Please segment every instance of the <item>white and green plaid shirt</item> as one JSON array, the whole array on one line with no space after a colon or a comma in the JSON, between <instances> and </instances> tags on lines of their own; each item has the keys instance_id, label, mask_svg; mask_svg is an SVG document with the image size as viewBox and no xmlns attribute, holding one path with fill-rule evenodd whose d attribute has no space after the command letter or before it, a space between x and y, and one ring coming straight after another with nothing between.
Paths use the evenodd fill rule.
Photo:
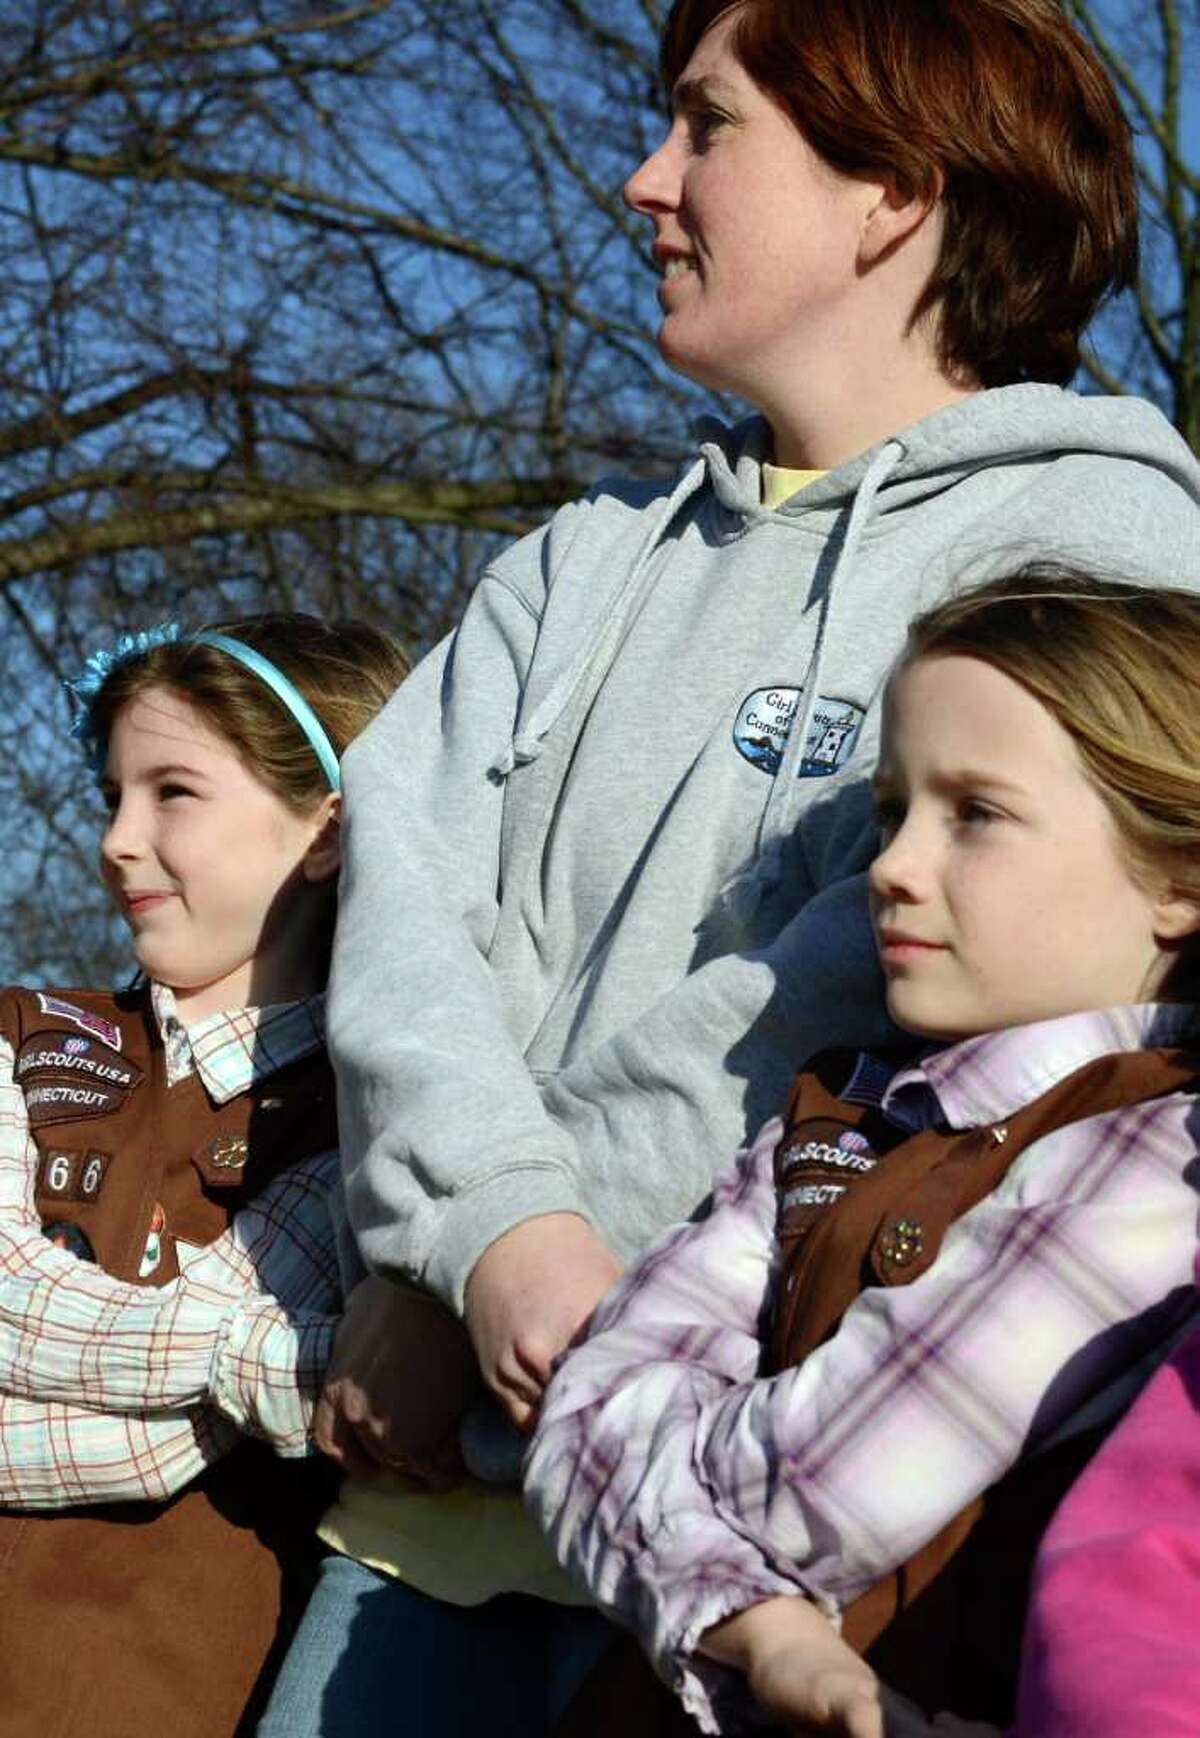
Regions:
<instances>
[{"instance_id":1,"label":"white and green plaid shirt","mask_svg":"<svg viewBox=\"0 0 1200 1738\"><path fill-rule=\"evenodd\" d=\"M128 1284L52 1245L43 1234L34 1196L38 1161L21 1090L13 1078L13 1048L0 1036L0 1505L46 1509L102 1500L161 1499L186 1484L245 1433L268 1439L283 1456L306 1454L313 1406L323 1378L342 1301L334 1212L339 1169L336 1151L305 1160L276 1178L214 1243L191 1254L179 1278L159 1289ZM223 1103L324 1043L324 997L259 1009L247 1008L214 1014L187 1029L178 1018L172 991L154 984L151 999L166 1054L169 1088L196 1071L214 1103Z\"/></svg>"}]
</instances>

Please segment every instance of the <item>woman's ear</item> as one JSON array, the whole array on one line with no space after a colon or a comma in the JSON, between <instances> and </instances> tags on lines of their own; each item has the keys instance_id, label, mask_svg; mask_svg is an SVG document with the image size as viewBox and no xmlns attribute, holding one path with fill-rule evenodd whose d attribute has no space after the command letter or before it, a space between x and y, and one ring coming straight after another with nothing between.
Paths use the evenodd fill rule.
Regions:
<instances>
[{"instance_id":1,"label":"woman's ear","mask_svg":"<svg viewBox=\"0 0 1200 1738\"><path fill-rule=\"evenodd\" d=\"M1153 926L1156 937L1163 942L1180 941L1200 930L1200 900L1190 897L1174 886L1169 886L1156 898L1153 915Z\"/></svg>"},{"instance_id":2,"label":"woman's ear","mask_svg":"<svg viewBox=\"0 0 1200 1738\"><path fill-rule=\"evenodd\" d=\"M935 216L943 188L942 176L935 174L927 188L918 191L892 178L876 183L877 196L864 216L859 246L859 266L864 269L876 265Z\"/></svg>"},{"instance_id":3,"label":"woman's ear","mask_svg":"<svg viewBox=\"0 0 1200 1738\"><path fill-rule=\"evenodd\" d=\"M315 833L302 861L302 869L305 880L314 884L327 881L336 876L341 865L340 832L341 795L331 791L323 800L314 818Z\"/></svg>"}]
</instances>

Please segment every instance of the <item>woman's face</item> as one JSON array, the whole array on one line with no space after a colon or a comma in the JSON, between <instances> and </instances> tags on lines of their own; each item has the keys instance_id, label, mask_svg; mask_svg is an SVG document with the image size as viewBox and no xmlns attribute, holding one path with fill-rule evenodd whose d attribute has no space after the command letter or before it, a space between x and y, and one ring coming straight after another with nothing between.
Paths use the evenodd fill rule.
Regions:
<instances>
[{"instance_id":1,"label":"woman's face","mask_svg":"<svg viewBox=\"0 0 1200 1738\"><path fill-rule=\"evenodd\" d=\"M673 121L665 141L630 178L624 192L629 205L655 223L653 255L661 274L659 347L669 364L706 386L734 392L765 408L778 393L780 378L802 378L805 359L820 356L830 344L855 341L851 314L864 222L880 195L880 185L836 172L817 155L781 108L752 81L728 46L736 15L722 17L702 38L672 94Z\"/></svg>"}]
</instances>

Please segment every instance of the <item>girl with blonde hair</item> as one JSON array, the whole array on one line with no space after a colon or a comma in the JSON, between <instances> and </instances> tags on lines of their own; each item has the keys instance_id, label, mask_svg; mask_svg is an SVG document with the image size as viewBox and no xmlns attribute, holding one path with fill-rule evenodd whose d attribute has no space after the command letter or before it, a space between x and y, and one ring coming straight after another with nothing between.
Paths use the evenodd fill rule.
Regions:
<instances>
[{"instance_id":1,"label":"girl with blonde hair","mask_svg":"<svg viewBox=\"0 0 1200 1738\"><path fill-rule=\"evenodd\" d=\"M552 1380L528 1466L527 1497L563 1563L613 1618L634 1629L703 1731L740 1731L752 1705L791 1728L880 1738L887 1700L874 1671L921 1707L1002 1722L1013 1715L1021 1614L1038 1535L1072 1478L1194 1310L1200 952L1200 599L1042 567L954 598L917 619L889 684L875 794L882 843L869 872L873 926L892 1019L925 1046L880 1054L825 1052L804 1066L787 1104L717 1183L710 1212L665 1236L624 1277Z\"/></svg>"}]
</instances>

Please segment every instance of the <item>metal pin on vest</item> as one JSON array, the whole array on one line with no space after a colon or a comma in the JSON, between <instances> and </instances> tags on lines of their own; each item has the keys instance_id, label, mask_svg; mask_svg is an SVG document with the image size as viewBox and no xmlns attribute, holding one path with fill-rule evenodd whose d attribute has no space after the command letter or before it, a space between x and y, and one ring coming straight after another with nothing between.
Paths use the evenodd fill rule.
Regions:
<instances>
[{"instance_id":1,"label":"metal pin on vest","mask_svg":"<svg viewBox=\"0 0 1200 1738\"><path fill-rule=\"evenodd\" d=\"M240 1170L245 1167L248 1155L248 1142L242 1135L220 1135L209 1141L205 1149L205 1156L214 1168L222 1170Z\"/></svg>"},{"instance_id":2,"label":"metal pin on vest","mask_svg":"<svg viewBox=\"0 0 1200 1738\"><path fill-rule=\"evenodd\" d=\"M923 1228L920 1222L910 1218L902 1218L887 1228L881 1238L879 1247L882 1260L891 1266L904 1267L919 1256L924 1248Z\"/></svg>"}]
</instances>

